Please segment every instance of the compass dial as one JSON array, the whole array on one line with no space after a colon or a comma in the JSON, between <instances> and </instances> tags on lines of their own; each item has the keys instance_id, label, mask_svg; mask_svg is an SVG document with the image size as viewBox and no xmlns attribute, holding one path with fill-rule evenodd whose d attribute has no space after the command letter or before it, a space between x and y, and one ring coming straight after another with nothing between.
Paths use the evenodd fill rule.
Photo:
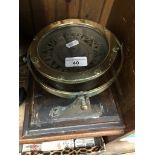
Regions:
<instances>
[{"instance_id":1,"label":"compass dial","mask_svg":"<svg viewBox=\"0 0 155 155\"><path fill-rule=\"evenodd\" d=\"M64 72L72 71L73 72L77 72L86 70L91 68L97 65L104 60L108 53L108 44L104 36L97 31L89 27L79 26L72 25L72 26L67 25L63 27L50 31L41 38L39 42L38 49L38 53L41 59L48 67ZM66 67L65 64L65 58L74 58L77 57L86 57L87 59L87 66L71 67Z\"/></svg>"}]
</instances>

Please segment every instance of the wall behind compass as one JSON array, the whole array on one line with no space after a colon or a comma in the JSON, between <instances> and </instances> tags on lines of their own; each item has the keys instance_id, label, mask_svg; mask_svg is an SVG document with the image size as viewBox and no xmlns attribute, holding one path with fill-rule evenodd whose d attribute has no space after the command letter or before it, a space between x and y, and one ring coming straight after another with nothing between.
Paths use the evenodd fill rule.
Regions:
<instances>
[{"instance_id":1,"label":"wall behind compass","mask_svg":"<svg viewBox=\"0 0 155 155\"><path fill-rule=\"evenodd\" d=\"M105 26L111 10L114 0L20 0L19 3L19 14L20 32L20 36L25 37L32 39L36 33L40 31L43 27L55 21L64 19L69 18L80 18L89 19L99 23Z\"/></svg>"},{"instance_id":2,"label":"wall behind compass","mask_svg":"<svg viewBox=\"0 0 155 155\"><path fill-rule=\"evenodd\" d=\"M124 122L126 126L125 133L132 131L135 129L135 0L115 0L109 17L107 23L107 28L111 30L118 38L121 43L123 44L124 60L123 67L121 72L118 78L118 82L115 83L117 88L115 92L117 94L119 106L121 109L122 114Z\"/></svg>"}]
</instances>

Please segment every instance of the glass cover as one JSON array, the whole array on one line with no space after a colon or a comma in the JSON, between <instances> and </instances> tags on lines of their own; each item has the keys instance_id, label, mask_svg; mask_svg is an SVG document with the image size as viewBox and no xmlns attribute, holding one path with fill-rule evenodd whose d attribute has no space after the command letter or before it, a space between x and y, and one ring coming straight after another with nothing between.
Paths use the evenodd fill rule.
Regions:
<instances>
[{"instance_id":1,"label":"glass cover","mask_svg":"<svg viewBox=\"0 0 155 155\"><path fill-rule=\"evenodd\" d=\"M106 40L102 34L91 28L82 26L65 26L51 31L42 37L40 41L39 42L38 51L39 55L42 60L48 67L64 72L73 71L73 72L82 71L89 69L97 65L102 61L104 60L104 59L108 53L108 44ZM67 65L65 61L70 61Z\"/></svg>"}]
</instances>

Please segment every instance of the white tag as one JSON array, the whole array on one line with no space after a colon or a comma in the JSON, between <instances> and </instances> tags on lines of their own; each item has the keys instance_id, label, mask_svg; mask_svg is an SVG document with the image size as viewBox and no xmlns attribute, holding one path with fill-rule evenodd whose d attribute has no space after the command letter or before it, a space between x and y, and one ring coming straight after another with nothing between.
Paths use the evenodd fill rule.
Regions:
<instances>
[{"instance_id":1,"label":"white tag","mask_svg":"<svg viewBox=\"0 0 155 155\"><path fill-rule=\"evenodd\" d=\"M90 146L94 146L95 144L94 138L78 138L80 139L76 139L75 142L75 147L83 147Z\"/></svg>"},{"instance_id":2,"label":"white tag","mask_svg":"<svg viewBox=\"0 0 155 155\"><path fill-rule=\"evenodd\" d=\"M87 57L66 57L65 60L65 67L76 67L87 66L88 65L87 62Z\"/></svg>"},{"instance_id":3,"label":"white tag","mask_svg":"<svg viewBox=\"0 0 155 155\"><path fill-rule=\"evenodd\" d=\"M73 40L75 41L72 41L66 44L66 47L69 48L70 48L79 44L79 41L77 40Z\"/></svg>"},{"instance_id":4,"label":"white tag","mask_svg":"<svg viewBox=\"0 0 155 155\"><path fill-rule=\"evenodd\" d=\"M56 150L60 150L64 149L63 142L61 141L53 141L51 142L46 142L42 143L41 148L42 151L47 151Z\"/></svg>"},{"instance_id":5,"label":"white tag","mask_svg":"<svg viewBox=\"0 0 155 155\"><path fill-rule=\"evenodd\" d=\"M40 151L41 149L41 144L23 144L22 152L36 151Z\"/></svg>"},{"instance_id":6,"label":"white tag","mask_svg":"<svg viewBox=\"0 0 155 155\"><path fill-rule=\"evenodd\" d=\"M69 148L74 148L74 140L72 139L70 140L58 141L46 142L42 143L41 147L41 151L45 151L58 150L62 150L66 148L66 147Z\"/></svg>"}]
</instances>

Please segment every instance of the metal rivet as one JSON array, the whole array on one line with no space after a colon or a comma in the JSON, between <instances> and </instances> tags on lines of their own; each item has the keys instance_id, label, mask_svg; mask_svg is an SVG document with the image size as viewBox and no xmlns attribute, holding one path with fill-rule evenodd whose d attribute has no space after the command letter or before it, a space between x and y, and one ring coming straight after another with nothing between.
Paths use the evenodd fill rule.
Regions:
<instances>
[{"instance_id":1,"label":"metal rivet","mask_svg":"<svg viewBox=\"0 0 155 155\"><path fill-rule=\"evenodd\" d=\"M32 39L34 40L34 41L38 39L38 37L36 37Z\"/></svg>"},{"instance_id":2,"label":"metal rivet","mask_svg":"<svg viewBox=\"0 0 155 155\"><path fill-rule=\"evenodd\" d=\"M101 70L97 70L96 69L95 74L97 74L97 75L101 73Z\"/></svg>"},{"instance_id":3,"label":"metal rivet","mask_svg":"<svg viewBox=\"0 0 155 155\"><path fill-rule=\"evenodd\" d=\"M59 77L57 78L61 80L65 78L63 76L59 76Z\"/></svg>"},{"instance_id":4,"label":"metal rivet","mask_svg":"<svg viewBox=\"0 0 155 155\"><path fill-rule=\"evenodd\" d=\"M38 58L34 57L31 58L31 59L33 63L39 63L39 62Z\"/></svg>"},{"instance_id":5,"label":"metal rivet","mask_svg":"<svg viewBox=\"0 0 155 155\"><path fill-rule=\"evenodd\" d=\"M23 57L23 62L26 63L27 62L27 58L25 57Z\"/></svg>"},{"instance_id":6,"label":"metal rivet","mask_svg":"<svg viewBox=\"0 0 155 155\"><path fill-rule=\"evenodd\" d=\"M121 49L119 47L115 47L111 50L114 52L117 52Z\"/></svg>"}]
</instances>

